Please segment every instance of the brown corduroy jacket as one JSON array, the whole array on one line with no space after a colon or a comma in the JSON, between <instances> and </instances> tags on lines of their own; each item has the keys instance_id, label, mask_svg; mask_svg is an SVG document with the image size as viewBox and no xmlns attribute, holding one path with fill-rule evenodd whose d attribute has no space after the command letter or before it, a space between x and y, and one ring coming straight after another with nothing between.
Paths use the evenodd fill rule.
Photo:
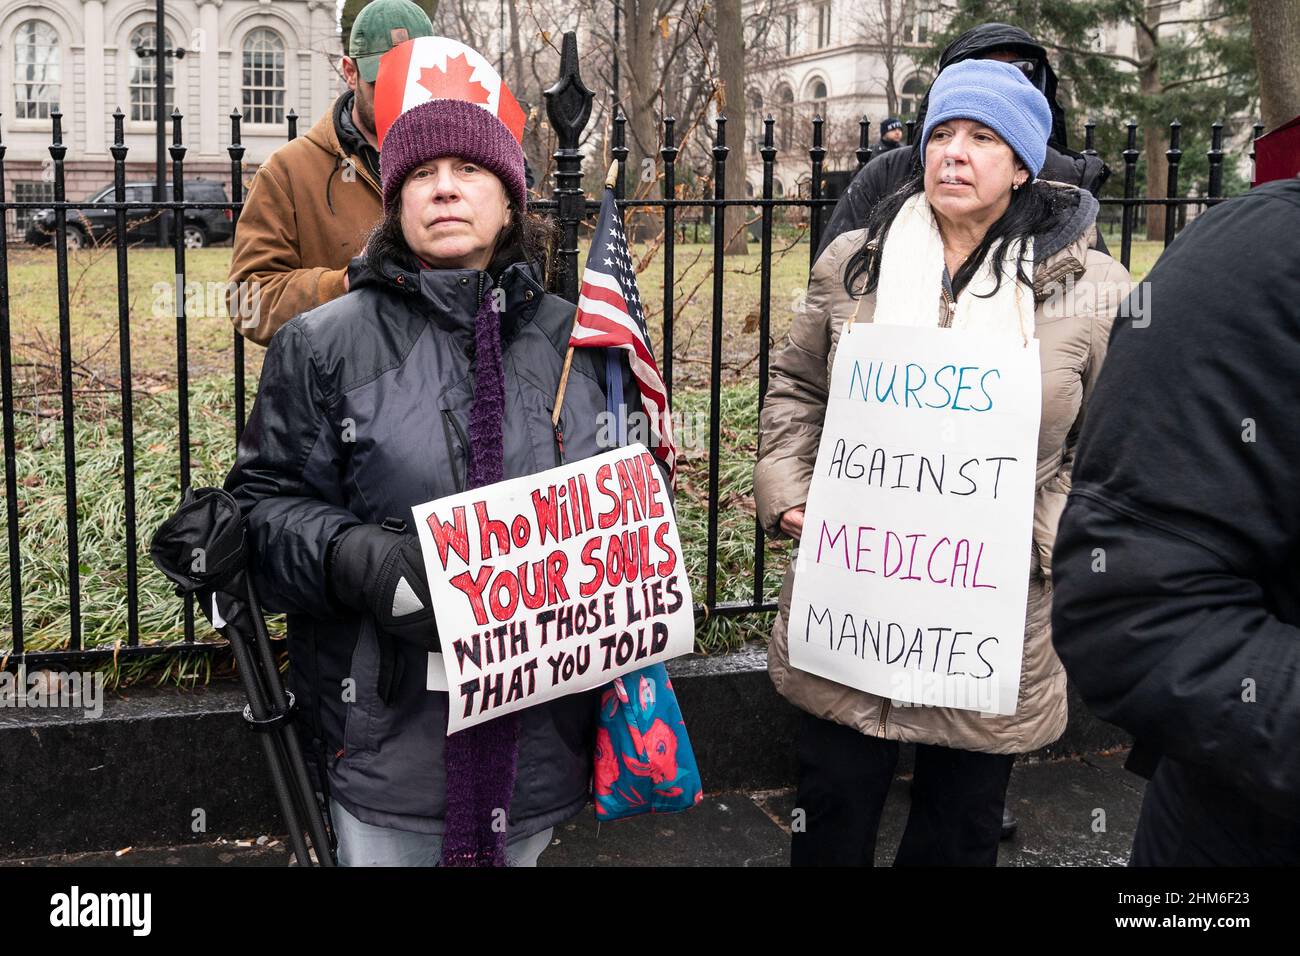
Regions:
<instances>
[{"instance_id":1,"label":"brown corduroy jacket","mask_svg":"<svg viewBox=\"0 0 1300 956\"><path fill-rule=\"evenodd\" d=\"M251 340L266 346L276 331L293 317L342 295L348 262L362 251L367 235L383 216L379 185L369 173L360 157L349 155L341 145L334 126L337 100L306 134L278 148L258 170L246 198L235 233L230 278L235 294L230 297L228 311L237 330Z\"/></svg>"}]
</instances>

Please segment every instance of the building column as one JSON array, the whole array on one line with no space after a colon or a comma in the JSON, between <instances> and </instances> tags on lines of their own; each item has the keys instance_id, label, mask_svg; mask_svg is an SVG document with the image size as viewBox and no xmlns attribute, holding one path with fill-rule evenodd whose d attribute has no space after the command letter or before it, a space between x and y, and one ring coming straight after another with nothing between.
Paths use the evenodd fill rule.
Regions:
<instances>
[{"instance_id":1,"label":"building column","mask_svg":"<svg viewBox=\"0 0 1300 956\"><path fill-rule=\"evenodd\" d=\"M100 158L107 154L106 140L104 36L104 0L84 0L84 18L85 40L84 47L85 83L82 100L86 152L87 158Z\"/></svg>"},{"instance_id":2,"label":"building column","mask_svg":"<svg viewBox=\"0 0 1300 956\"><path fill-rule=\"evenodd\" d=\"M309 12L307 41L312 51L310 72L311 102L307 111L303 111L314 120L326 111L334 99L334 74L327 55L335 50L334 34L336 27L334 19L335 5L324 0L309 0L308 5Z\"/></svg>"},{"instance_id":3,"label":"building column","mask_svg":"<svg viewBox=\"0 0 1300 956\"><path fill-rule=\"evenodd\" d=\"M205 158L215 157L219 154L221 134L227 125L225 118L220 115L219 84L219 52L222 40L219 30L218 12L223 0L202 0L199 9L199 17L201 48L199 55L200 119L200 154Z\"/></svg>"}]
</instances>

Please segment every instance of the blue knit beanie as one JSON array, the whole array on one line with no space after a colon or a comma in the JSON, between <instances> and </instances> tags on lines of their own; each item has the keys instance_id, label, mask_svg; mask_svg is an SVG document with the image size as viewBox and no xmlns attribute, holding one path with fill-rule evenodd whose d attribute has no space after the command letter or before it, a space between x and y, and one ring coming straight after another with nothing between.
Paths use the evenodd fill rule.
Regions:
<instances>
[{"instance_id":1,"label":"blue knit beanie","mask_svg":"<svg viewBox=\"0 0 1300 956\"><path fill-rule=\"evenodd\" d=\"M995 60L964 60L950 66L940 73L931 87L920 146L923 166L928 141L935 126L944 121L959 118L981 122L999 134L1035 177L1042 168L1052 124L1051 111L1046 97L1015 66Z\"/></svg>"}]
</instances>

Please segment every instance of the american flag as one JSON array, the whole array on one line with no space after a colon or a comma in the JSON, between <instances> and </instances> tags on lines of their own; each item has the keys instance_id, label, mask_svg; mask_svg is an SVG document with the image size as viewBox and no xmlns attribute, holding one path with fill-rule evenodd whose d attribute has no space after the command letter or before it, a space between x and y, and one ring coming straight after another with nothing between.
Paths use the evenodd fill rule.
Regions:
<instances>
[{"instance_id":1,"label":"american flag","mask_svg":"<svg viewBox=\"0 0 1300 956\"><path fill-rule=\"evenodd\" d=\"M604 192L598 221L582 279L575 323L570 343L572 347L603 347L624 349L641 393L643 409L649 420L650 449L668 468L671 480L675 481L676 452L667 400L667 390L654 356L636 283L635 272L612 189L607 187Z\"/></svg>"}]
</instances>

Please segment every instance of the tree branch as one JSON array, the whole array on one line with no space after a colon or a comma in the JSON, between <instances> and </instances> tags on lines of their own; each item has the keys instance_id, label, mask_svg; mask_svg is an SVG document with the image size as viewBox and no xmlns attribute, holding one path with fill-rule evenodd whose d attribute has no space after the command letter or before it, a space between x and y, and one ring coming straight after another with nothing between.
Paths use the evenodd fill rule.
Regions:
<instances>
[{"instance_id":1,"label":"tree branch","mask_svg":"<svg viewBox=\"0 0 1300 956\"><path fill-rule=\"evenodd\" d=\"M1179 24L1197 24L1206 23L1227 18L1233 15L1226 12L1217 15L1199 18L1168 20L1162 20L1157 23L1155 27L1157 29L1164 26Z\"/></svg>"},{"instance_id":2,"label":"tree branch","mask_svg":"<svg viewBox=\"0 0 1300 956\"><path fill-rule=\"evenodd\" d=\"M1126 62L1140 69L1149 64L1148 63L1129 56L1092 50L1087 50L1046 42L1044 44L1047 48L1061 52L1084 56L1096 56L1112 60Z\"/></svg>"},{"instance_id":3,"label":"tree branch","mask_svg":"<svg viewBox=\"0 0 1300 956\"><path fill-rule=\"evenodd\" d=\"M1232 71L1224 71L1219 73L1213 74L1206 76L1179 80L1166 84L1162 85L1162 92L1167 92L1176 88L1194 83L1204 82L1232 75Z\"/></svg>"}]
</instances>

